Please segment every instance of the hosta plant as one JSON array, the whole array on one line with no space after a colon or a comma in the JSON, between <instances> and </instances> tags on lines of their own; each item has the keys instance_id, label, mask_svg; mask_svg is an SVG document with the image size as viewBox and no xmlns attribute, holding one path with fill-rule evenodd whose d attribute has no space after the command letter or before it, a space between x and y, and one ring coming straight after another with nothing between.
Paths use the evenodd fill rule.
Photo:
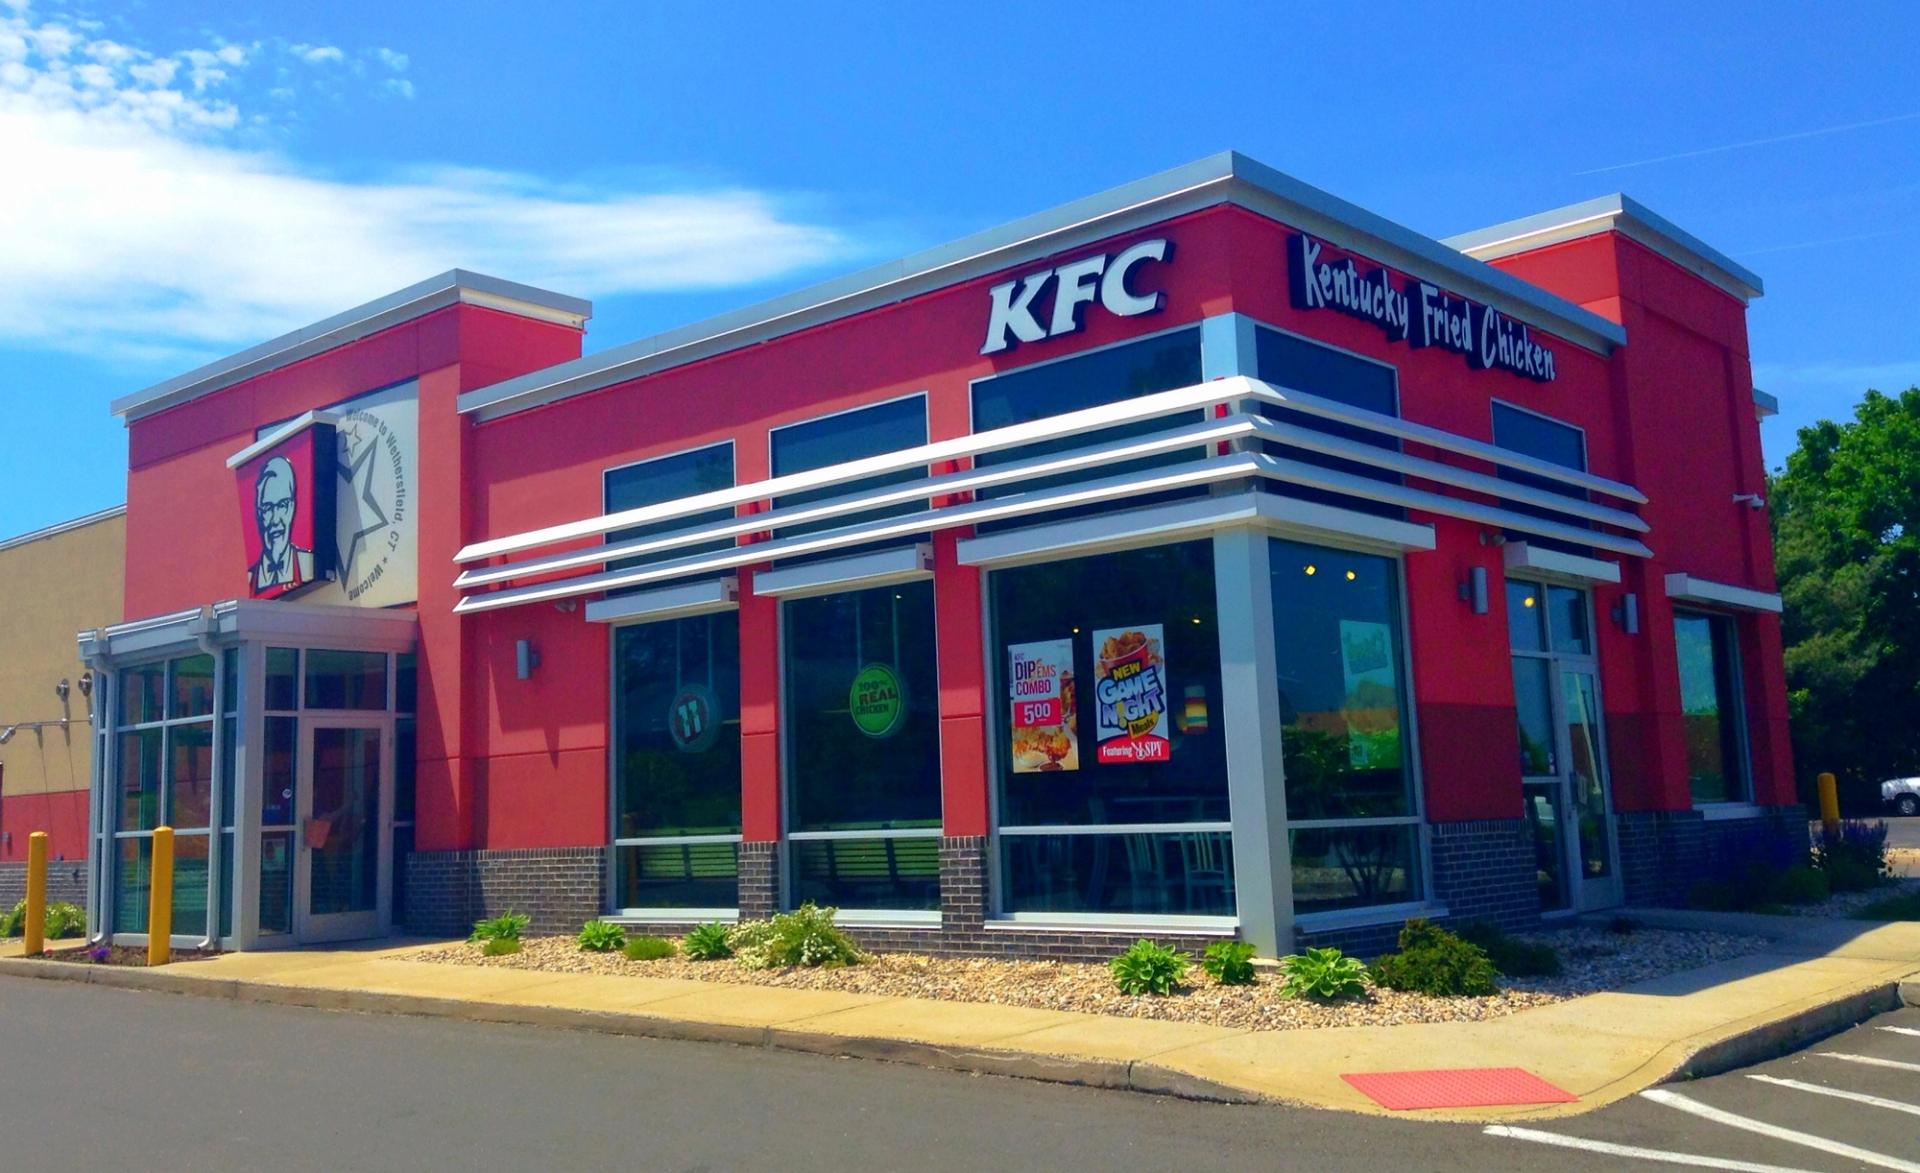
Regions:
<instances>
[{"instance_id":1,"label":"hosta plant","mask_svg":"<svg viewBox=\"0 0 1920 1173\"><path fill-rule=\"evenodd\" d=\"M1249 985L1255 982L1255 970L1252 960L1256 949L1250 944L1238 941L1220 941L1206 946L1200 966L1213 980L1222 985Z\"/></svg>"},{"instance_id":2,"label":"hosta plant","mask_svg":"<svg viewBox=\"0 0 1920 1173\"><path fill-rule=\"evenodd\" d=\"M1186 974L1191 960L1187 954L1153 941L1141 939L1110 962L1110 971L1119 992L1129 995L1169 995L1175 991Z\"/></svg>"},{"instance_id":3,"label":"hosta plant","mask_svg":"<svg viewBox=\"0 0 1920 1173\"><path fill-rule=\"evenodd\" d=\"M1304 953L1283 958L1279 966L1283 975L1282 991L1285 995L1321 1001L1330 1001L1363 993L1369 984L1366 966L1357 958L1347 956L1337 947L1308 948Z\"/></svg>"},{"instance_id":4,"label":"hosta plant","mask_svg":"<svg viewBox=\"0 0 1920 1173\"><path fill-rule=\"evenodd\" d=\"M717 922L698 924L686 934L682 943L683 952L690 960L719 960L731 957L733 952L729 942L730 926Z\"/></svg>"},{"instance_id":5,"label":"hosta plant","mask_svg":"<svg viewBox=\"0 0 1920 1173\"><path fill-rule=\"evenodd\" d=\"M627 936L623 927L600 920L586 922L577 937L578 946L582 951L601 952L611 952L622 949L627 944Z\"/></svg>"},{"instance_id":6,"label":"hosta plant","mask_svg":"<svg viewBox=\"0 0 1920 1173\"><path fill-rule=\"evenodd\" d=\"M486 942L498 940L519 940L531 922L528 915L509 910L499 916L480 920L474 924L469 940L476 942Z\"/></svg>"}]
</instances>

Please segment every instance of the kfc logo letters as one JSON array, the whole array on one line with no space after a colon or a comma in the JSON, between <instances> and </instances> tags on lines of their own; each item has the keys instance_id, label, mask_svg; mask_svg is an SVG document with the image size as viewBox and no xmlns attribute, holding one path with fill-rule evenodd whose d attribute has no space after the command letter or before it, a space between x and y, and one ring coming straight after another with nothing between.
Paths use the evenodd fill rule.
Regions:
<instances>
[{"instance_id":1,"label":"kfc logo letters","mask_svg":"<svg viewBox=\"0 0 1920 1173\"><path fill-rule=\"evenodd\" d=\"M251 598L277 598L292 594L332 577L335 485L332 464L334 428L317 423L249 459L236 470L241 514L247 519L245 548L248 561L248 581Z\"/></svg>"},{"instance_id":2,"label":"kfc logo letters","mask_svg":"<svg viewBox=\"0 0 1920 1173\"><path fill-rule=\"evenodd\" d=\"M1169 241L1161 238L1135 243L1111 259L1105 254L1084 258L991 287L989 320L982 354L994 354L1008 349L1016 342L1034 342L1075 332L1084 326L1084 308L1097 299L1105 310L1118 316L1136 316L1159 310L1166 301L1162 293L1138 293L1130 286L1131 276L1144 261L1166 262L1173 250ZM1050 291L1046 319L1036 316L1041 292Z\"/></svg>"}]
</instances>

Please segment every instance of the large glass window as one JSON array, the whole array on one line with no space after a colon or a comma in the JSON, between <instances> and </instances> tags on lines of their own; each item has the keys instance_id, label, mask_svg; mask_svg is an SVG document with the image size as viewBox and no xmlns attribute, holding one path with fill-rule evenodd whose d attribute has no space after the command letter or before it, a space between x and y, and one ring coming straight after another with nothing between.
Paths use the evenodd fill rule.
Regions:
<instances>
[{"instance_id":1,"label":"large glass window","mask_svg":"<svg viewBox=\"0 0 1920 1173\"><path fill-rule=\"evenodd\" d=\"M1422 896L1417 809L1415 803L1397 562L1385 557L1274 539L1269 550L1295 912L1300 913L1412 901Z\"/></svg>"},{"instance_id":2,"label":"large glass window","mask_svg":"<svg viewBox=\"0 0 1920 1173\"><path fill-rule=\"evenodd\" d=\"M1398 415L1397 374L1392 367L1271 328L1258 327L1255 334L1256 374L1263 381L1390 417ZM1398 451L1398 440L1380 433L1321 416L1272 405L1261 406L1261 413L1289 425L1392 451ZM1399 473L1290 444L1266 443L1262 448L1274 456L1375 480L1399 484ZM1401 508L1361 497L1281 482L1267 482L1270 491L1387 516L1401 516Z\"/></svg>"},{"instance_id":3,"label":"large glass window","mask_svg":"<svg viewBox=\"0 0 1920 1173\"><path fill-rule=\"evenodd\" d=\"M774 429L770 437L772 473L779 477L927 444L926 406L924 396L914 395ZM920 479L927 475L924 466L880 474L852 481L780 496L774 500L775 507L787 507ZM924 510L925 501L909 501L861 512L781 528L775 536L786 537Z\"/></svg>"},{"instance_id":4,"label":"large glass window","mask_svg":"<svg viewBox=\"0 0 1920 1173\"><path fill-rule=\"evenodd\" d=\"M1681 611L1675 612L1675 636L1681 691L1682 717L1691 793L1695 803L1738 801L1747 797L1746 759L1741 747L1744 737L1744 712L1732 623L1727 616Z\"/></svg>"},{"instance_id":5,"label":"large glass window","mask_svg":"<svg viewBox=\"0 0 1920 1173\"><path fill-rule=\"evenodd\" d=\"M937 847L941 816L936 655L932 583L914 583L787 601L781 615L786 670L782 701L788 760L787 811L791 899L855 909L930 910L939 906Z\"/></svg>"},{"instance_id":6,"label":"large glass window","mask_svg":"<svg viewBox=\"0 0 1920 1173\"><path fill-rule=\"evenodd\" d=\"M985 431L1201 383L1202 379L1200 331L1196 328L1184 329L1022 368L975 381L971 388L974 431ZM979 455L975 465L985 467L1098 444L1201 421L1199 410ZM980 498L1026 492L1204 457L1204 449L1190 449L980 491ZM1091 506L1049 514L1051 520L1097 511L1105 506ZM1020 518L980 527L985 530L1032 523L1032 518ZM1127 499L1129 507L1183 494Z\"/></svg>"},{"instance_id":7,"label":"large glass window","mask_svg":"<svg viewBox=\"0 0 1920 1173\"><path fill-rule=\"evenodd\" d=\"M738 907L738 846L741 828L741 788L738 615L726 612L619 628L613 634L615 673L615 769L614 785L615 907L628 911L652 908L724 909Z\"/></svg>"},{"instance_id":8,"label":"large glass window","mask_svg":"<svg viewBox=\"0 0 1920 1173\"><path fill-rule=\"evenodd\" d=\"M999 791L999 842L1003 911L1014 913L1232 915L1235 910L1212 547L1201 541L995 571L989 577L994 677L993 703L999 705L993 768Z\"/></svg>"},{"instance_id":9,"label":"large glass window","mask_svg":"<svg viewBox=\"0 0 1920 1173\"><path fill-rule=\"evenodd\" d=\"M167 825L175 831L174 903L171 935L206 936L211 902L210 837L213 833L216 790L216 675L213 655L199 654L125 668L119 675L115 808L112 818L115 867L112 932L146 933L153 830Z\"/></svg>"},{"instance_id":10,"label":"large glass window","mask_svg":"<svg viewBox=\"0 0 1920 1173\"><path fill-rule=\"evenodd\" d=\"M635 463L606 471L603 482L604 512L611 514L729 488L734 484L734 456L731 441ZM730 520L734 515L733 507L724 506L686 516L614 531L606 537L610 544L658 533ZM732 547L733 539L718 539L711 542L659 551L613 562L608 567L614 569Z\"/></svg>"},{"instance_id":11,"label":"large glass window","mask_svg":"<svg viewBox=\"0 0 1920 1173\"><path fill-rule=\"evenodd\" d=\"M1579 472L1587 471L1586 437L1578 427L1496 401L1492 405L1493 438L1495 445ZM1518 470L1503 467L1497 470L1500 479L1583 501L1589 499L1587 492L1559 481ZM1591 528L1591 523L1538 506L1504 499L1499 504L1515 512L1547 518L1577 528ZM1590 548L1512 532L1508 535L1534 544L1581 554L1591 554Z\"/></svg>"}]
</instances>

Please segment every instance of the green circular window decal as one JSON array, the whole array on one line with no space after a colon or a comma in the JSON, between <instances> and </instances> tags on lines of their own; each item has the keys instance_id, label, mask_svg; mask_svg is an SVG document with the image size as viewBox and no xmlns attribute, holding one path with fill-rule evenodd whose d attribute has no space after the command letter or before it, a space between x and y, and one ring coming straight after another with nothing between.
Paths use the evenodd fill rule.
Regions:
<instances>
[{"instance_id":1,"label":"green circular window decal","mask_svg":"<svg viewBox=\"0 0 1920 1173\"><path fill-rule=\"evenodd\" d=\"M878 739L890 737L898 731L904 720L906 709L902 682L893 668L885 664L873 663L862 668L853 679L849 693L850 714L857 728L866 736Z\"/></svg>"}]
</instances>

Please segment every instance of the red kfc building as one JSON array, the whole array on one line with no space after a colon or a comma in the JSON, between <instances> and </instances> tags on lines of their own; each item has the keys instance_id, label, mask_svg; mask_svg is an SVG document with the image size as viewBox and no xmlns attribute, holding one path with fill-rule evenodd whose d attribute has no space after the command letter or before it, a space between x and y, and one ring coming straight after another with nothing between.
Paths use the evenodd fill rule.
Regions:
<instances>
[{"instance_id":1,"label":"red kfc building","mask_svg":"<svg viewBox=\"0 0 1920 1173\"><path fill-rule=\"evenodd\" d=\"M129 436L126 623L80 635L100 679L91 915L98 933L141 938L152 828L178 833L177 939L238 949L413 930L448 934L510 906L567 931L595 915L658 926L830 903L874 945L1091 955L1135 937L1243 937L1271 954L1307 941L1379 942L1411 915L1522 923L1625 903L1669 902L1755 844L1806 838L1791 767L1758 421L1771 402L1752 386L1744 314L1760 278L1634 201L1616 195L1443 241L1423 236L1236 154L1224 154L736 313L581 357L587 302L457 270L118 401Z\"/></svg>"}]
</instances>

